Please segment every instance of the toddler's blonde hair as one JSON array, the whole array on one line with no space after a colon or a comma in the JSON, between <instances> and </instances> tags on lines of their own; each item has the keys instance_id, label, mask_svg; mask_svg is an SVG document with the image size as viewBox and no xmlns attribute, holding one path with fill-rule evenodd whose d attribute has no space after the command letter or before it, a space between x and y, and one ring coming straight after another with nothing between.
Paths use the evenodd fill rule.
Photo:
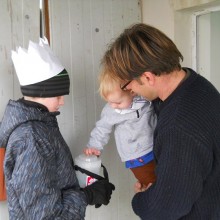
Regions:
<instances>
[{"instance_id":1,"label":"toddler's blonde hair","mask_svg":"<svg viewBox=\"0 0 220 220\"><path fill-rule=\"evenodd\" d=\"M116 90L120 89L121 80L118 78L112 77L108 72L104 71L102 71L99 76L99 92L101 97L105 100L107 100L108 95ZM123 92L122 89L121 92Z\"/></svg>"}]
</instances>

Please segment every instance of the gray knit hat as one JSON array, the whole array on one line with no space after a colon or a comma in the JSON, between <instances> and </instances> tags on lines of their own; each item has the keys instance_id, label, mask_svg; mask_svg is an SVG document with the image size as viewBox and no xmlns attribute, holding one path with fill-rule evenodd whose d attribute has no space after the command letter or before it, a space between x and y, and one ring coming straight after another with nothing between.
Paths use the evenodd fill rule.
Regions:
<instances>
[{"instance_id":1,"label":"gray knit hat","mask_svg":"<svg viewBox=\"0 0 220 220\"><path fill-rule=\"evenodd\" d=\"M24 96L35 97L55 97L59 96L68 95L69 94L70 80L67 71L64 69L62 72L55 76L51 78L44 81L29 85L23 86L21 86L21 91Z\"/></svg>"}]
</instances>

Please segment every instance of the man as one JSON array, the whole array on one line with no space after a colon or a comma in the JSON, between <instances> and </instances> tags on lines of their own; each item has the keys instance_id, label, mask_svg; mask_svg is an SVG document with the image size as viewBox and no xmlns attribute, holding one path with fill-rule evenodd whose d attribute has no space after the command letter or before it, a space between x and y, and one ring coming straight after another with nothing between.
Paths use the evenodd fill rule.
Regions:
<instances>
[{"instance_id":1,"label":"man","mask_svg":"<svg viewBox=\"0 0 220 220\"><path fill-rule=\"evenodd\" d=\"M102 61L103 71L107 72L114 77L119 78L125 82L121 87L141 95L154 102L155 108L158 115L158 121L154 136L154 153L156 165L156 182L144 189L139 182L135 186L136 194L132 201L132 206L134 211L141 219L152 220L175 220L179 219L196 220L220 220L220 94L211 83L189 68L182 68L180 64L183 57L175 45L164 33L153 27L143 24L136 24L125 30L110 46L104 56Z\"/></svg>"}]
</instances>

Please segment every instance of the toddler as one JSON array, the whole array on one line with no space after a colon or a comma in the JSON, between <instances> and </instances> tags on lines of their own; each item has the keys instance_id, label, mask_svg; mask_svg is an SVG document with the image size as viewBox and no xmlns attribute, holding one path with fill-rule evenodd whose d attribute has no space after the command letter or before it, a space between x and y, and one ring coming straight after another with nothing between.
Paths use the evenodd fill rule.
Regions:
<instances>
[{"instance_id":1,"label":"toddler","mask_svg":"<svg viewBox=\"0 0 220 220\"><path fill-rule=\"evenodd\" d=\"M140 183L146 186L155 181L155 177L154 170L155 166L152 148L153 148L153 134L157 121L152 104L148 101L140 96L120 88L120 81L112 78L103 72L100 76L99 80L100 86L99 91L102 98L107 101L107 102L102 111L100 120L96 122L96 127L91 131L89 142L83 152L87 155L100 155L103 148L108 142L112 131L114 130L114 135L117 149L121 159L125 164L126 168L130 168L134 175Z\"/></svg>"}]
</instances>

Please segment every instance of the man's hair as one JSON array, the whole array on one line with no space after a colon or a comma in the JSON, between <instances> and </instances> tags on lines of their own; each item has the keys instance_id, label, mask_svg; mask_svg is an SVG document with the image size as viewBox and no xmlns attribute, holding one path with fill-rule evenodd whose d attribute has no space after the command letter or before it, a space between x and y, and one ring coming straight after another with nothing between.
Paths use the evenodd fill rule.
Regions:
<instances>
[{"instance_id":1,"label":"man's hair","mask_svg":"<svg viewBox=\"0 0 220 220\"><path fill-rule=\"evenodd\" d=\"M131 80L142 75L145 72L149 71L156 75L164 74L168 74L173 71L181 69L180 61L183 60L183 57L172 40L167 37L164 33L154 27L142 23L138 23L124 30L124 31L114 42L110 44L108 49L104 55L101 63L104 72L107 72L114 77L118 78L122 80Z\"/></svg>"}]
</instances>

